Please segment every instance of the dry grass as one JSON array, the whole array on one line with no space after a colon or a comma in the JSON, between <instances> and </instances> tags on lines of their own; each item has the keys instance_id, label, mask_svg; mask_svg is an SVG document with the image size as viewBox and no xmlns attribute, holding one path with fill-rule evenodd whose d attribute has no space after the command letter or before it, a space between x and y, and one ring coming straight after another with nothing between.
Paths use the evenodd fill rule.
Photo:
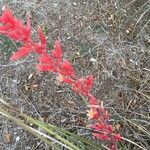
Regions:
<instances>
[{"instance_id":1,"label":"dry grass","mask_svg":"<svg viewBox=\"0 0 150 150\"><path fill-rule=\"evenodd\" d=\"M41 25L47 36L48 48L52 48L53 42L59 36L63 45L64 57L71 60L79 76L93 74L95 78L95 86L93 91L98 98L103 100L111 115L111 120L114 125L124 137L131 141L124 141L121 149L126 149L131 150L142 149L134 144L136 143L144 149L149 149L150 135L149 128L150 130L150 110L149 106L150 98L150 56L149 47L150 41L149 26L150 0L117 0L113 1L101 0L66 0L62 1L56 0L27 0L23 1L19 0L0 0L0 9L4 5L9 5L15 12L18 17L24 19L26 12L30 12L32 19L34 37L36 37L36 31L37 25ZM23 60L16 62L8 62L8 55L4 58L1 54L0 71L0 97L2 97L10 103L24 112L29 114L37 118L42 118L47 122L54 124L60 127L64 127L69 130L82 135L89 135L89 131L84 130L79 126L85 126L89 123L86 118L86 106L83 105L82 98L74 94L67 86L58 84L50 73L38 74L34 68L35 61L35 57L31 56ZM0 117L1 121L0 126L0 149L6 150L11 149L41 149L47 149L46 145L30 135L4 118ZM3 41L3 36L1 45L7 54L18 45L10 41L9 47L5 47ZM4 136L8 133L12 135L12 140L8 142ZM96 61L91 61L91 57Z\"/></svg>"}]
</instances>

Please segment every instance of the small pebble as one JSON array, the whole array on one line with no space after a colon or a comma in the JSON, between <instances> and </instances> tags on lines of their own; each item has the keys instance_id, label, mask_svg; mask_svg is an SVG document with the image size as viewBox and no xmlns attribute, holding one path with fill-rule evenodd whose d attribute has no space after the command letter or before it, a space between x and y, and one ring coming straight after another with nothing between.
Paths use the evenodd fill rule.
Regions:
<instances>
[{"instance_id":1,"label":"small pebble","mask_svg":"<svg viewBox=\"0 0 150 150\"><path fill-rule=\"evenodd\" d=\"M16 142L17 142L21 139L20 138L18 135L16 138Z\"/></svg>"}]
</instances>

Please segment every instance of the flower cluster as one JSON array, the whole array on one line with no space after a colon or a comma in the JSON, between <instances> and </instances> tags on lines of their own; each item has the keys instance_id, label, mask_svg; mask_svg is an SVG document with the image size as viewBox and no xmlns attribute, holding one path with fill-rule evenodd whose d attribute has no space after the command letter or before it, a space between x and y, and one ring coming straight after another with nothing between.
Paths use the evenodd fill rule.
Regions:
<instances>
[{"instance_id":1,"label":"flower cluster","mask_svg":"<svg viewBox=\"0 0 150 150\"><path fill-rule=\"evenodd\" d=\"M63 58L61 45L60 40L56 40L54 46L54 50L51 50L51 53L48 53L46 49L46 39L40 27L39 26L37 31L39 36L39 38L40 42L35 42L32 40L31 33L31 28L30 19L29 15L27 18L26 25L24 25L22 21L18 19L15 18L12 13L8 8L5 8L1 16L0 17L0 34L2 34L12 39L13 39L22 43L22 46L11 56L10 60L14 61L22 58L26 56L30 53L34 53L38 54L38 63L36 67L38 71L48 71L56 74L59 81L62 82L66 83L71 86L72 90L79 94L80 94L86 97L88 101L89 110L87 111L87 115L89 119L93 122L93 124L89 126L92 130L92 135L98 139L108 141L110 145L110 149L113 150L117 150L117 148L116 143L121 140L121 138L120 134L116 134L113 129L112 125L110 125L108 121L109 119L109 115L107 111L103 106L102 102L94 97L90 92L93 86L93 82L94 80L92 75L85 77L79 78L75 73L75 71L72 65L68 60L64 60Z\"/></svg>"}]
</instances>

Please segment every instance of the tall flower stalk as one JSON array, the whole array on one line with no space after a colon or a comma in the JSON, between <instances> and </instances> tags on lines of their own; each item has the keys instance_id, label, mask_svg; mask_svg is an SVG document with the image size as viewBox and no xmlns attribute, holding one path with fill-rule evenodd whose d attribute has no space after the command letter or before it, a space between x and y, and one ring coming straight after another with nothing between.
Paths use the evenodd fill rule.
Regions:
<instances>
[{"instance_id":1,"label":"tall flower stalk","mask_svg":"<svg viewBox=\"0 0 150 150\"><path fill-rule=\"evenodd\" d=\"M96 138L100 140L103 140L108 141L109 146L111 150L117 150L117 142L121 140L122 138L119 134L115 133L115 132L112 126L109 122L109 115L107 110L103 107L103 103L99 100L93 95L92 96L91 90L93 86L93 83L94 79L92 75L88 75L87 77L81 77L81 78L76 75L75 70L72 65L68 60L64 60L63 57L61 44L60 40L56 40L54 45L54 49L50 51L50 53L49 54L46 48L46 38L39 26L37 30L40 42L35 42L32 40L31 29L30 17L28 15L27 18L26 25L24 25L22 21L14 17L11 11L7 8L5 8L1 16L0 17L0 34L2 34L12 39L21 43L22 45L10 58L11 61L15 61L24 57L31 53L35 53L38 54L38 63L36 66L37 70L43 72L47 71L56 74L56 78L61 82L68 84L72 89L72 90L78 94L80 94L87 98L88 106L87 115L89 119L93 122L93 124L88 126L92 129L92 135Z\"/></svg>"}]
</instances>

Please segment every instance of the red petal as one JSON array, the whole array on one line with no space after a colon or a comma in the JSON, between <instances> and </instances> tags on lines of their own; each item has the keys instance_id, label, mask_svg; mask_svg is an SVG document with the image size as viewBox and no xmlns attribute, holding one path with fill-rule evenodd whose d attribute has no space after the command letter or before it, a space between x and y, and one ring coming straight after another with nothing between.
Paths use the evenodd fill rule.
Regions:
<instances>
[{"instance_id":1,"label":"red petal","mask_svg":"<svg viewBox=\"0 0 150 150\"><path fill-rule=\"evenodd\" d=\"M89 127L95 130L101 130L105 128L104 124L98 123L93 125L92 125Z\"/></svg>"},{"instance_id":2,"label":"red petal","mask_svg":"<svg viewBox=\"0 0 150 150\"><path fill-rule=\"evenodd\" d=\"M22 47L18 49L18 51L13 54L10 58L10 60L14 60L13 61L21 58L24 57L30 53L30 48L28 47Z\"/></svg>"},{"instance_id":3,"label":"red petal","mask_svg":"<svg viewBox=\"0 0 150 150\"><path fill-rule=\"evenodd\" d=\"M97 133L93 133L92 135L101 140L110 140L110 137L108 135L104 134Z\"/></svg>"},{"instance_id":4,"label":"red petal","mask_svg":"<svg viewBox=\"0 0 150 150\"><path fill-rule=\"evenodd\" d=\"M98 101L94 96L90 94L89 97L89 105L98 105Z\"/></svg>"},{"instance_id":5,"label":"red petal","mask_svg":"<svg viewBox=\"0 0 150 150\"><path fill-rule=\"evenodd\" d=\"M64 82L69 84L73 84L75 82L71 79L66 77L59 73L57 77L57 78L60 82Z\"/></svg>"},{"instance_id":6,"label":"red petal","mask_svg":"<svg viewBox=\"0 0 150 150\"><path fill-rule=\"evenodd\" d=\"M8 27L6 28L8 29L4 31L6 32L2 34L6 34L5 35L16 40L18 40L26 42L26 40L28 40L30 38L31 32L26 26L24 26L23 22L20 20L15 18L11 12L8 8L5 8L5 9L1 17L0 16L0 21L3 25L4 26ZM28 20L28 28L29 26L29 18Z\"/></svg>"},{"instance_id":7,"label":"red petal","mask_svg":"<svg viewBox=\"0 0 150 150\"><path fill-rule=\"evenodd\" d=\"M39 62L44 63L53 63L53 61L51 57L51 56L46 53L42 55L41 55L38 60Z\"/></svg>"},{"instance_id":8,"label":"red petal","mask_svg":"<svg viewBox=\"0 0 150 150\"><path fill-rule=\"evenodd\" d=\"M70 62L66 60L62 63L62 65L60 69L60 73L64 75L71 76L75 74L74 71L74 70Z\"/></svg>"},{"instance_id":9,"label":"red petal","mask_svg":"<svg viewBox=\"0 0 150 150\"><path fill-rule=\"evenodd\" d=\"M73 84L74 82L72 79L65 77L63 78L63 82L70 84Z\"/></svg>"},{"instance_id":10,"label":"red petal","mask_svg":"<svg viewBox=\"0 0 150 150\"><path fill-rule=\"evenodd\" d=\"M48 65L39 64L36 66L37 70L42 71L50 71L55 72L56 71L55 68L52 67L54 66Z\"/></svg>"},{"instance_id":11,"label":"red petal","mask_svg":"<svg viewBox=\"0 0 150 150\"><path fill-rule=\"evenodd\" d=\"M113 128L112 125L108 125L106 126L109 132L113 132Z\"/></svg>"},{"instance_id":12,"label":"red petal","mask_svg":"<svg viewBox=\"0 0 150 150\"><path fill-rule=\"evenodd\" d=\"M16 26L14 30L18 31L19 29L20 34L17 35L20 36L20 41L22 38L22 41L25 41L29 39L31 34L31 30L27 27L25 26L21 20L16 19ZM27 22L28 26L30 26L29 23L30 22ZM29 21L29 20L28 19L28 21ZM18 28L18 29L17 30L17 28ZM22 35L21 36L21 34L22 34Z\"/></svg>"},{"instance_id":13,"label":"red petal","mask_svg":"<svg viewBox=\"0 0 150 150\"><path fill-rule=\"evenodd\" d=\"M27 26L26 24L28 30L31 32L31 26L30 15L28 13L27 18L27 24L26 22Z\"/></svg>"},{"instance_id":14,"label":"red petal","mask_svg":"<svg viewBox=\"0 0 150 150\"><path fill-rule=\"evenodd\" d=\"M91 89L93 85L93 80L94 80L92 75L90 75L86 78L85 82L87 86L88 89Z\"/></svg>"},{"instance_id":15,"label":"red petal","mask_svg":"<svg viewBox=\"0 0 150 150\"><path fill-rule=\"evenodd\" d=\"M114 140L117 141L121 141L122 139L122 138L120 134L115 134L114 136Z\"/></svg>"},{"instance_id":16,"label":"red petal","mask_svg":"<svg viewBox=\"0 0 150 150\"><path fill-rule=\"evenodd\" d=\"M0 26L0 33L3 33L1 34L5 33L6 30L8 30L8 27L6 26Z\"/></svg>"},{"instance_id":17,"label":"red petal","mask_svg":"<svg viewBox=\"0 0 150 150\"><path fill-rule=\"evenodd\" d=\"M46 45L46 39L44 34L40 26L38 26L38 32L41 43L41 44Z\"/></svg>"},{"instance_id":18,"label":"red petal","mask_svg":"<svg viewBox=\"0 0 150 150\"><path fill-rule=\"evenodd\" d=\"M10 38L15 40L19 40L20 38L21 37L17 35L19 35L17 32L13 31L7 31L3 33L4 35Z\"/></svg>"},{"instance_id":19,"label":"red petal","mask_svg":"<svg viewBox=\"0 0 150 150\"><path fill-rule=\"evenodd\" d=\"M62 58L62 55L61 44L59 40L56 40L55 43L54 47L56 51L59 58Z\"/></svg>"},{"instance_id":20,"label":"red petal","mask_svg":"<svg viewBox=\"0 0 150 150\"><path fill-rule=\"evenodd\" d=\"M45 53L45 49L46 50L44 45L43 45L39 43L35 43L34 48L34 52L40 54L41 54Z\"/></svg>"},{"instance_id":21,"label":"red petal","mask_svg":"<svg viewBox=\"0 0 150 150\"><path fill-rule=\"evenodd\" d=\"M59 57L57 51L56 50L52 50L51 53L52 56L56 61L57 62L60 64L62 62L62 58Z\"/></svg>"},{"instance_id":22,"label":"red petal","mask_svg":"<svg viewBox=\"0 0 150 150\"><path fill-rule=\"evenodd\" d=\"M74 85L72 87L73 91L77 93L79 93L81 88L81 86L78 80L76 81L75 81Z\"/></svg>"},{"instance_id":23,"label":"red petal","mask_svg":"<svg viewBox=\"0 0 150 150\"><path fill-rule=\"evenodd\" d=\"M0 18L0 22L1 22L5 24L9 23L14 24L15 22L15 20L11 11L7 8L5 8L3 13L1 17Z\"/></svg>"},{"instance_id":24,"label":"red petal","mask_svg":"<svg viewBox=\"0 0 150 150\"><path fill-rule=\"evenodd\" d=\"M58 61L62 60L62 55L61 44L59 40L56 40L55 43L54 47L55 49L56 50L52 51L52 56L58 60Z\"/></svg>"}]
</instances>

